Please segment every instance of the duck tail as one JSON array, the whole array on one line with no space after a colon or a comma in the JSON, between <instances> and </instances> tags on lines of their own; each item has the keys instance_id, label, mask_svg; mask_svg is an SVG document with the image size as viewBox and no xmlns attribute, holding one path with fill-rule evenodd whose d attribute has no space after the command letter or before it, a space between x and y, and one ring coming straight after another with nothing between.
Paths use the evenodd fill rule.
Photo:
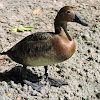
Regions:
<instances>
[{"instance_id":1,"label":"duck tail","mask_svg":"<svg viewBox=\"0 0 100 100\"><path fill-rule=\"evenodd\" d=\"M1 55L7 55L7 52L3 52L1 53L0 54Z\"/></svg>"}]
</instances>

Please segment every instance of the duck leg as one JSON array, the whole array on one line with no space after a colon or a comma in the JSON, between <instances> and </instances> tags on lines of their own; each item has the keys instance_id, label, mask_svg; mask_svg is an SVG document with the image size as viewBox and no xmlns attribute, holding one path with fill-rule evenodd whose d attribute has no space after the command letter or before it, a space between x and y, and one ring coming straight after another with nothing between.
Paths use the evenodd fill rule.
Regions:
<instances>
[{"instance_id":1,"label":"duck leg","mask_svg":"<svg viewBox=\"0 0 100 100\"><path fill-rule=\"evenodd\" d=\"M27 77L27 72L26 74L27 68L27 66L23 65L23 69L22 76L25 80Z\"/></svg>"},{"instance_id":2,"label":"duck leg","mask_svg":"<svg viewBox=\"0 0 100 100\"><path fill-rule=\"evenodd\" d=\"M45 78L44 79L47 83L48 81L51 86L59 87L63 85L68 85L68 83L58 79L55 79L51 77L49 77L48 72L48 66L44 66L45 72L44 76L41 78ZM32 82L28 80L23 80L25 84L26 84L30 86L35 90L39 92L41 92L41 87L45 86L40 82L42 81L35 82L37 81L33 81ZM32 78L30 79L32 80Z\"/></svg>"},{"instance_id":3,"label":"duck leg","mask_svg":"<svg viewBox=\"0 0 100 100\"><path fill-rule=\"evenodd\" d=\"M23 66L23 74L24 72L23 76L23 80L24 78L23 82L28 85L30 86L35 90L39 92L41 92L41 87L45 86L37 79L37 77L31 75L32 73L27 72L27 71L26 67L28 66ZM28 75L27 76L27 74L28 74ZM31 80L32 80L32 81L31 82Z\"/></svg>"},{"instance_id":4,"label":"duck leg","mask_svg":"<svg viewBox=\"0 0 100 100\"><path fill-rule=\"evenodd\" d=\"M47 80L51 86L59 87L63 85L68 85L68 83L58 79L55 79L51 77L49 77L48 72L48 66L44 66L45 70L45 74L44 74L46 82Z\"/></svg>"}]
</instances>

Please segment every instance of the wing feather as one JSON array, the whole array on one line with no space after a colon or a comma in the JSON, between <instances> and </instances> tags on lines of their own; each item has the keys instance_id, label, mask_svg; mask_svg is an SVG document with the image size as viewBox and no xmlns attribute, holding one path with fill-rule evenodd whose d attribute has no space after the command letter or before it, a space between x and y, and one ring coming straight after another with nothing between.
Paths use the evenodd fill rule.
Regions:
<instances>
[{"instance_id":1,"label":"wing feather","mask_svg":"<svg viewBox=\"0 0 100 100\"><path fill-rule=\"evenodd\" d=\"M32 34L26 37L22 40L19 42L9 50L8 51L7 53L10 58L15 61L19 63L22 63L23 65L24 60L28 58L28 57L33 58L31 57L36 58L42 56L42 57L49 56L46 54L50 54L53 48L52 45L50 38L52 37L49 33L43 32L45 33L41 33L37 32L39 33Z\"/></svg>"}]
</instances>

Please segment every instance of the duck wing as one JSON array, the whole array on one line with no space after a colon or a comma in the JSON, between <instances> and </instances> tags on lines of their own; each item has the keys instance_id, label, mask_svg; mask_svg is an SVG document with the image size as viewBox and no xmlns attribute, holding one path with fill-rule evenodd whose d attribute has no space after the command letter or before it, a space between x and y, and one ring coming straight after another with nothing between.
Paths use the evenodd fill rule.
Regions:
<instances>
[{"instance_id":1,"label":"duck wing","mask_svg":"<svg viewBox=\"0 0 100 100\"><path fill-rule=\"evenodd\" d=\"M47 40L53 36L50 35L54 32L36 32L38 33L34 33L24 38L22 41L34 41Z\"/></svg>"},{"instance_id":2,"label":"duck wing","mask_svg":"<svg viewBox=\"0 0 100 100\"><path fill-rule=\"evenodd\" d=\"M52 55L53 51L52 53L53 48L52 43L50 39L51 37L52 39L52 35L50 33L44 32L43 33L37 32L39 33L35 33L28 36L23 39L14 46L9 50L7 51L7 55L13 60L18 63L25 65L27 61L26 61L28 58L37 59L40 57L44 57L46 58L51 55Z\"/></svg>"}]
</instances>

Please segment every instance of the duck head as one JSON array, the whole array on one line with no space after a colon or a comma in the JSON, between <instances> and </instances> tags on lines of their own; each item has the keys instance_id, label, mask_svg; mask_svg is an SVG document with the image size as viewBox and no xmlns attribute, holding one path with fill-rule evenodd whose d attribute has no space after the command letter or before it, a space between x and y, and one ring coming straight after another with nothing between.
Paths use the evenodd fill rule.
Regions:
<instances>
[{"instance_id":1,"label":"duck head","mask_svg":"<svg viewBox=\"0 0 100 100\"><path fill-rule=\"evenodd\" d=\"M65 7L61 8L57 15L55 19L54 26L55 24L55 33L59 33L60 32L59 27L62 27L64 29L65 33L67 32L66 28L67 24L67 22L75 22L80 24L84 26L88 26L89 28L89 25L83 21L79 15L77 14L72 6L63 6Z\"/></svg>"}]
</instances>

